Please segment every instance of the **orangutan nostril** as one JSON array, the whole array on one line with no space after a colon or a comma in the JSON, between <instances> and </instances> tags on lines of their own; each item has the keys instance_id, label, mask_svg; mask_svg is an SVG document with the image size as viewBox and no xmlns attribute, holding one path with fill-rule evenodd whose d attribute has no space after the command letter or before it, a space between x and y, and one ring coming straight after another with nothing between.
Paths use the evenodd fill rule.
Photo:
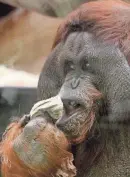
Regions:
<instances>
[{"instance_id":1,"label":"orangutan nostril","mask_svg":"<svg viewBox=\"0 0 130 177\"><path fill-rule=\"evenodd\" d=\"M80 104L79 104L74 101L70 101L69 103L69 107L70 105L71 107L76 109L76 108L80 107Z\"/></svg>"},{"instance_id":2,"label":"orangutan nostril","mask_svg":"<svg viewBox=\"0 0 130 177\"><path fill-rule=\"evenodd\" d=\"M74 100L70 99L62 99L63 105L64 105L64 109L66 114L71 114L71 113L75 112L75 110L81 107L81 104L78 102Z\"/></svg>"},{"instance_id":3,"label":"orangutan nostril","mask_svg":"<svg viewBox=\"0 0 130 177\"><path fill-rule=\"evenodd\" d=\"M78 104L74 101L71 101L70 100L69 105L74 107Z\"/></svg>"}]
</instances>

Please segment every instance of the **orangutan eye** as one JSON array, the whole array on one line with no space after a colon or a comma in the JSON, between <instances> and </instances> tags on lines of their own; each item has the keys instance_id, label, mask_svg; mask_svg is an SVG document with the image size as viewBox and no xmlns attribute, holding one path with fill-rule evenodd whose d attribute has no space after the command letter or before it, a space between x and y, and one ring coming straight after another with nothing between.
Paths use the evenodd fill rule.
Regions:
<instances>
[{"instance_id":1,"label":"orangutan eye","mask_svg":"<svg viewBox=\"0 0 130 177\"><path fill-rule=\"evenodd\" d=\"M72 63L69 65L70 69L74 69L74 64Z\"/></svg>"},{"instance_id":2,"label":"orangutan eye","mask_svg":"<svg viewBox=\"0 0 130 177\"><path fill-rule=\"evenodd\" d=\"M82 69L84 70L88 70L90 66L91 65L87 62L89 61L84 61L82 64Z\"/></svg>"},{"instance_id":3,"label":"orangutan eye","mask_svg":"<svg viewBox=\"0 0 130 177\"><path fill-rule=\"evenodd\" d=\"M74 63L71 61L67 61L67 63L66 63L68 68L71 70L74 70L75 68Z\"/></svg>"},{"instance_id":4,"label":"orangutan eye","mask_svg":"<svg viewBox=\"0 0 130 177\"><path fill-rule=\"evenodd\" d=\"M67 61L66 60L65 65L64 69L65 67L65 71L66 75L69 71L71 71L75 69L75 66L73 62L71 61Z\"/></svg>"}]
</instances>

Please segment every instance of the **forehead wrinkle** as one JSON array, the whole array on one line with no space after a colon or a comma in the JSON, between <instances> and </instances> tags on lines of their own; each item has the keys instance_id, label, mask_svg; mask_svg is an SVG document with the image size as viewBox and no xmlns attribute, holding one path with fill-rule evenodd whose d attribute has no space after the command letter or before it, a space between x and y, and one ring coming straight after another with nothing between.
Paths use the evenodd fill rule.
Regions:
<instances>
[{"instance_id":1,"label":"forehead wrinkle","mask_svg":"<svg viewBox=\"0 0 130 177\"><path fill-rule=\"evenodd\" d=\"M83 34L81 33L82 34L78 34L74 41L73 48L74 49L72 49L76 56L78 56L81 51L82 51L84 44Z\"/></svg>"},{"instance_id":2,"label":"forehead wrinkle","mask_svg":"<svg viewBox=\"0 0 130 177\"><path fill-rule=\"evenodd\" d=\"M77 55L77 53L81 52L82 48L85 44L85 39L84 41L85 37L84 39L84 33L80 32L81 33L77 32L73 32L75 33L71 33L68 37L65 43L65 48L66 48L71 51L76 55Z\"/></svg>"},{"instance_id":3,"label":"forehead wrinkle","mask_svg":"<svg viewBox=\"0 0 130 177\"><path fill-rule=\"evenodd\" d=\"M81 56L83 55L83 51L85 46L86 40L86 35L85 37L84 32L79 32L81 33L75 32L73 33L71 33L68 37L65 43L62 51L62 55L61 57L65 59L63 60L74 60L72 61L76 60L76 61L80 60Z\"/></svg>"},{"instance_id":4,"label":"forehead wrinkle","mask_svg":"<svg viewBox=\"0 0 130 177\"><path fill-rule=\"evenodd\" d=\"M79 62L82 58L85 58L92 57L92 56L99 47L100 45L99 41L97 41L93 35L87 32L73 32L75 33L71 33L66 40L63 47L61 52L62 54L61 56L63 60L67 60ZM101 46L103 47L102 44Z\"/></svg>"},{"instance_id":5,"label":"forehead wrinkle","mask_svg":"<svg viewBox=\"0 0 130 177\"><path fill-rule=\"evenodd\" d=\"M83 59L87 58L85 50L85 48L83 48L83 49L79 54L78 59L79 57L79 62L82 58Z\"/></svg>"},{"instance_id":6,"label":"forehead wrinkle","mask_svg":"<svg viewBox=\"0 0 130 177\"><path fill-rule=\"evenodd\" d=\"M65 50L64 50L61 55L60 57L63 61L67 60L68 61L73 61L76 57L71 51Z\"/></svg>"}]
</instances>

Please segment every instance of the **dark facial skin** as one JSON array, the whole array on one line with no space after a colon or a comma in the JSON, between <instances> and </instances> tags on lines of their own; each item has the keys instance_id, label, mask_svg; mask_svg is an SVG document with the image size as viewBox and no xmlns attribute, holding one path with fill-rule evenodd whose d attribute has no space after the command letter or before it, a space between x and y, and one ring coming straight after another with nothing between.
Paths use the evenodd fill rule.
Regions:
<instances>
[{"instance_id":1,"label":"dark facial skin","mask_svg":"<svg viewBox=\"0 0 130 177\"><path fill-rule=\"evenodd\" d=\"M52 52L49 57L44 67L39 80L38 93L39 99L46 99L55 95L59 94L64 104L65 112L63 116L56 122L57 127L61 129L70 139L73 143L78 143L84 140L89 130L91 129L95 119L97 119L99 111L103 106L104 108L103 102L108 106L103 109L107 109L101 115L103 121L123 121L129 118L129 111L130 85L130 70L126 60L124 56L118 49L113 46L109 46L98 41L96 41L92 35L87 33L83 33L73 33L69 35L65 42L60 43Z\"/></svg>"}]
</instances>

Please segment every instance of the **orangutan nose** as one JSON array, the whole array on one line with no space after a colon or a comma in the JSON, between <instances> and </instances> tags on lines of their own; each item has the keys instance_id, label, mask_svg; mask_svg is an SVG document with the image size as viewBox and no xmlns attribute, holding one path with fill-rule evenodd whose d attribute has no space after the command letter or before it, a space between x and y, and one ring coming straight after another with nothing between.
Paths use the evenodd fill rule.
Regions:
<instances>
[{"instance_id":1,"label":"orangutan nose","mask_svg":"<svg viewBox=\"0 0 130 177\"><path fill-rule=\"evenodd\" d=\"M79 86L80 82L80 78L73 78L72 82L71 83L71 88L74 89L75 89Z\"/></svg>"},{"instance_id":2,"label":"orangutan nose","mask_svg":"<svg viewBox=\"0 0 130 177\"><path fill-rule=\"evenodd\" d=\"M64 107L65 110L67 114L68 114L73 111L74 111L80 107L82 105L76 101L73 100L63 99L62 100Z\"/></svg>"}]
</instances>

